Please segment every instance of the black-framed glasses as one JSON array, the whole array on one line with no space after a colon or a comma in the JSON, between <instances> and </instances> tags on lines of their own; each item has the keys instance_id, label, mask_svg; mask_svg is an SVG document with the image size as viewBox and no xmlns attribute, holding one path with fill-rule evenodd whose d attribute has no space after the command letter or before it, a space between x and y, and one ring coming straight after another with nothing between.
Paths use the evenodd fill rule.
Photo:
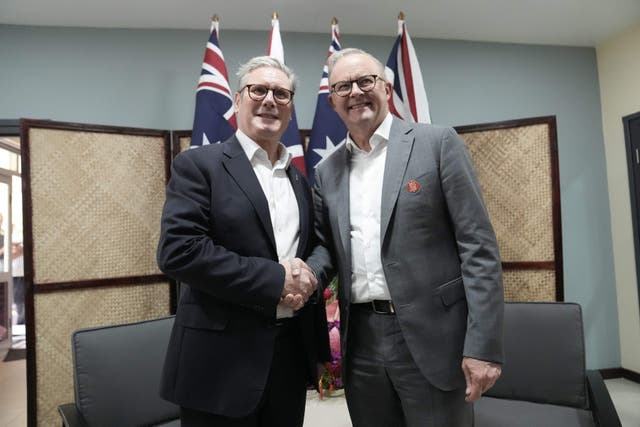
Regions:
<instances>
[{"instance_id":1,"label":"black-framed glasses","mask_svg":"<svg viewBox=\"0 0 640 427\"><path fill-rule=\"evenodd\" d=\"M346 97L350 95L353 87L353 83L356 83L359 89L363 92L368 92L374 89L377 80L386 81L381 77L372 73L372 75L365 75L353 80L340 81L332 85L331 86L331 90L339 96Z\"/></svg>"},{"instance_id":2,"label":"black-framed glasses","mask_svg":"<svg viewBox=\"0 0 640 427\"><path fill-rule=\"evenodd\" d=\"M264 85L258 84L247 84L242 88L240 92L246 88L249 96L252 100L257 101L261 101L265 99L270 91L272 92L273 98L276 103L282 105L288 105L292 100L294 95L293 91L283 88L278 87L270 88Z\"/></svg>"}]
</instances>

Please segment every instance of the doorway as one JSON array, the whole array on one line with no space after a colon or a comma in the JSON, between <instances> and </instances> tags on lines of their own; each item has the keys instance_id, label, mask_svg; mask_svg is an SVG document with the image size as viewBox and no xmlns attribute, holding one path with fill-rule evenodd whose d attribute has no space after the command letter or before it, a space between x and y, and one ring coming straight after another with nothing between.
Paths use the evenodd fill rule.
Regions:
<instances>
[{"instance_id":1,"label":"doorway","mask_svg":"<svg viewBox=\"0 0 640 427\"><path fill-rule=\"evenodd\" d=\"M22 199L20 141L17 126L6 126L6 121L0 121L0 360L4 360L8 353L16 351L10 356L15 357L16 353L23 356L26 345L25 337L24 302L25 289L24 284L22 224Z\"/></svg>"}]
</instances>

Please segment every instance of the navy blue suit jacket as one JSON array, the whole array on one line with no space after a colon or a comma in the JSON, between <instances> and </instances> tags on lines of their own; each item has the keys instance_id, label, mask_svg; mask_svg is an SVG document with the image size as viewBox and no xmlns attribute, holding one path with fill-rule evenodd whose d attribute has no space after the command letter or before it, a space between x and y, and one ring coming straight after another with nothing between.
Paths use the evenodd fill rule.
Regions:
<instances>
[{"instance_id":1,"label":"navy blue suit jacket","mask_svg":"<svg viewBox=\"0 0 640 427\"><path fill-rule=\"evenodd\" d=\"M262 396L272 360L275 335L275 313L283 288L285 272L278 259L268 204L250 163L234 135L222 144L206 146L181 153L173 161L171 178L168 184L157 256L160 269L183 284L175 321L167 353L161 388L162 397L183 406L229 417L241 417L253 412ZM299 313L303 342L306 354L309 382L316 385L316 361L329 359L326 317L323 304L308 304ZM304 259L309 255L314 241L312 200L310 190L305 178L293 165L286 170L297 200L300 214L300 232L297 256Z\"/></svg>"}]
</instances>

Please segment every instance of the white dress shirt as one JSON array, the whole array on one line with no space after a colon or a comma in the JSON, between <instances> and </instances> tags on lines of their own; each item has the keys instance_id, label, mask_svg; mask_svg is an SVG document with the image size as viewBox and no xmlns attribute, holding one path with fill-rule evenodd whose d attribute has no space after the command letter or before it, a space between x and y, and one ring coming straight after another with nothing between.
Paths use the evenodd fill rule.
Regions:
<instances>
[{"instance_id":1,"label":"white dress shirt","mask_svg":"<svg viewBox=\"0 0 640 427\"><path fill-rule=\"evenodd\" d=\"M269 159L267 152L254 141L241 131L237 130L236 137L250 162L264 194L269 206L270 218L276 243L278 261L293 259L296 255L299 243L300 224L298 203L290 181L286 171L289 166L292 157L284 145L280 143L278 150L279 157L273 165ZM293 309L280 304L277 308L277 318L293 317Z\"/></svg>"},{"instance_id":2,"label":"white dress shirt","mask_svg":"<svg viewBox=\"0 0 640 427\"><path fill-rule=\"evenodd\" d=\"M374 300L390 300L391 298L382 266L380 226L382 188L389 135L393 117L389 113L369 140L371 149L368 153L360 149L348 134L346 144L350 154L349 195L350 211L350 230L352 269L351 302L356 303L368 302Z\"/></svg>"}]
</instances>

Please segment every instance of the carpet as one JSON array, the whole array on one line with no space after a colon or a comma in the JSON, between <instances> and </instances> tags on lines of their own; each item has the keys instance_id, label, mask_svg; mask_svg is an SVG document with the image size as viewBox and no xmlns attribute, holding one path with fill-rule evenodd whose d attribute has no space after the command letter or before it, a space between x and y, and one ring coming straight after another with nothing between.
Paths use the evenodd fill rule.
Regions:
<instances>
[{"instance_id":1,"label":"carpet","mask_svg":"<svg viewBox=\"0 0 640 427\"><path fill-rule=\"evenodd\" d=\"M19 349L15 349L11 348L5 357L4 362L14 361L19 360L26 359L26 349L23 348Z\"/></svg>"}]
</instances>

